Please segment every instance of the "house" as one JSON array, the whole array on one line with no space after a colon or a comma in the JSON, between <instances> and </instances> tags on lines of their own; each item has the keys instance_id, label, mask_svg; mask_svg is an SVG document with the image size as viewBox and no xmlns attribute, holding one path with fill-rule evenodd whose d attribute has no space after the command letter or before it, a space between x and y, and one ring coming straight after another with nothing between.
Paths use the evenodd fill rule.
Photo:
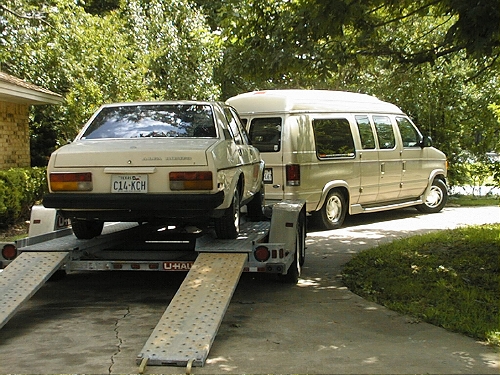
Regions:
<instances>
[{"instance_id":1,"label":"house","mask_svg":"<svg viewBox=\"0 0 500 375\"><path fill-rule=\"evenodd\" d=\"M62 96L48 90L27 82L0 71L0 170L15 167L30 167L30 145L29 122L29 106L34 105L59 104L64 100Z\"/></svg>"}]
</instances>

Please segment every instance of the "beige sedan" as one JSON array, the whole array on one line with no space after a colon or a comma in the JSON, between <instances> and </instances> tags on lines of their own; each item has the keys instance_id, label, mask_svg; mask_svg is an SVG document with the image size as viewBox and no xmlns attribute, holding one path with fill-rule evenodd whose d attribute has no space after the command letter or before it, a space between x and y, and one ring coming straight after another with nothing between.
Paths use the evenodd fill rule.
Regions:
<instances>
[{"instance_id":1,"label":"beige sedan","mask_svg":"<svg viewBox=\"0 0 500 375\"><path fill-rule=\"evenodd\" d=\"M218 238L236 238L239 231L240 207L246 204L250 219L258 220L261 216L264 199L263 176L264 164L257 149L249 144L248 137L235 110L231 107L218 102L182 101L123 103L103 105L91 118L73 142L58 149L51 156L48 166L49 193L44 196L43 204L47 207L60 209L63 215L71 220L74 233L79 238L86 239L95 237L101 233L105 221L147 222L178 226L195 225L203 228L213 225Z\"/></svg>"}]
</instances>

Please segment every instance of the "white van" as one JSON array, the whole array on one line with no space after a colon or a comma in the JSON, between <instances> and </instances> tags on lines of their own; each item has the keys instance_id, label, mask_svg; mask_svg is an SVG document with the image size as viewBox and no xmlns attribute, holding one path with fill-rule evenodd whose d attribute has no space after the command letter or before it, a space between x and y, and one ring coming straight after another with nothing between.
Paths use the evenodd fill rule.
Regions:
<instances>
[{"instance_id":1,"label":"white van","mask_svg":"<svg viewBox=\"0 0 500 375\"><path fill-rule=\"evenodd\" d=\"M236 109L245 123L253 145L258 148L265 163L266 202L271 203L286 199L301 199L306 201L306 208L318 221L321 226L327 229L334 229L342 226L346 213L353 214L381 211L412 206L423 212L439 212L445 205L448 197L446 183L447 163L445 154L431 146L430 137L424 137L408 117L396 106L368 95L348 92L320 90L271 90L246 93L228 99L227 103Z\"/></svg>"}]
</instances>

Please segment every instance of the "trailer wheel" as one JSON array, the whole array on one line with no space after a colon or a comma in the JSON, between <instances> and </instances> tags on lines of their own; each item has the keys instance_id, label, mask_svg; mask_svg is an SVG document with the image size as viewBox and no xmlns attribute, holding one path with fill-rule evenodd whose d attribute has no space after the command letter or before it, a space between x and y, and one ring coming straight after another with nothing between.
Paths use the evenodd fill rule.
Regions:
<instances>
[{"instance_id":1,"label":"trailer wheel","mask_svg":"<svg viewBox=\"0 0 500 375\"><path fill-rule=\"evenodd\" d=\"M215 230L217 238L222 239L236 239L239 233L240 219L240 195L238 189L236 189L233 195L233 199L230 207L226 209L222 217L215 219Z\"/></svg>"},{"instance_id":2,"label":"trailer wheel","mask_svg":"<svg viewBox=\"0 0 500 375\"><path fill-rule=\"evenodd\" d=\"M341 227L344 221L347 211L347 205L346 200L344 196L341 191L337 189L332 189L328 194L322 207L319 211L312 213L317 223L323 228L328 230L337 229Z\"/></svg>"},{"instance_id":3,"label":"trailer wheel","mask_svg":"<svg viewBox=\"0 0 500 375\"><path fill-rule=\"evenodd\" d=\"M279 278L282 282L292 284L296 284L301 274L301 269L303 264L305 260L305 231L306 233L305 222L305 221L301 212L297 225L294 259L287 272L285 275L279 275Z\"/></svg>"},{"instance_id":4,"label":"trailer wheel","mask_svg":"<svg viewBox=\"0 0 500 375\"><path fill-rule=\"evenodd\" d=\"M102 221L98 221L82 220L72 219L71 224L73 232L78 239L91 239L98 236L102 233L104 222Z\"/></svg>"},{"instance_id":5,"label":"trailer wheel","mask_svg":"<svg viewBox=\"0 0 500 375\"><path fill-rule=\"evenodd\" d=\"M307 231L306 218L305 211L300 213L299 220L299 225L298 229L300 230L300 237L299 235L300 245L301 249L300 250L299 262L300 266L303 266L305 262L306 250L306 241Z\"/></svg>"}]
</instances>

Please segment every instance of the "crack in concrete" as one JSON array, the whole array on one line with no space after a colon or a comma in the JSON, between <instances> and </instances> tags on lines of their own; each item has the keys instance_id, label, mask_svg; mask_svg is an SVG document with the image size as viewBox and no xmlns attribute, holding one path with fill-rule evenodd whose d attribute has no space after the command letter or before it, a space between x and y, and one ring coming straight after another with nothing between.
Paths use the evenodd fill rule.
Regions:
<instances>
[{"instance_id":1,"label":"crack in concrete","mask_svg":"<svg viewBox=\"0 0 500 375\"><path fill-rule=\"evenodd\" d=\"M114 357L121 353L121 347L123 343L123 341L120 337L119 326L120 321L121 321L127 317L130 313L130 307L126 307L126 312L122 317L115 320L114 327L115 336L118 342L117 343L117 349L113 354L110 359L111 363L108 369L108 374L112 375L112 369L115 363Z\"/></svg>"}]
</instances>

